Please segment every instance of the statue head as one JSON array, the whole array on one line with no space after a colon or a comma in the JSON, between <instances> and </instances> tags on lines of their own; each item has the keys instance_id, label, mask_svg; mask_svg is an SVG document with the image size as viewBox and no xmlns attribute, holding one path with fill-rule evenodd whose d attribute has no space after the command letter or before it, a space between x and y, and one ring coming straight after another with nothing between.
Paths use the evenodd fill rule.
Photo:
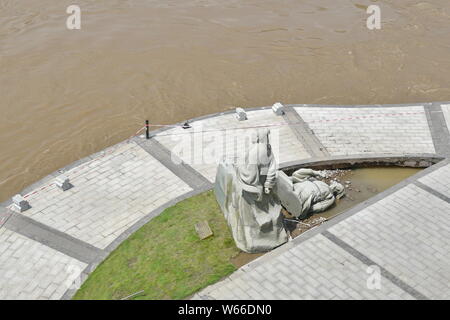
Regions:
<instances>
[{"instance_id":1,"label":"statue head","mask_svg":"<svg viewBox=\"0 0 450 320\"><path fill-rule=\"evenodd\" d=\"M332 181L329 186L334 196L338 199L340 199L344 194L345 190L343 185L335 181Z\"/></svg>"}]
</instances>

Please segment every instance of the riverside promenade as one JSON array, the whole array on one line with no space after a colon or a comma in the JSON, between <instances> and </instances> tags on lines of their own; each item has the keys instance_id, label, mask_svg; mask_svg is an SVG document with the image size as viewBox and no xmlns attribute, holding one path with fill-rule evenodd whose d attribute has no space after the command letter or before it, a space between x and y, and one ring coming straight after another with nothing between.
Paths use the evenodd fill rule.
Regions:
<instances>
[{"instance_id":1,"label":"riverside promenade","mask_svg":"<svg viewBox=\"0 0 450 320\"><path fill-rule=\"evenodd\" d=\"M216 162L199 160L198 145L208 149L218 131L226 131L227 137L218 152L209 153L208 157L217 160L225 156L239 156L243 147L236 143L245 131L260 127L267 127L276 132L278 138L274 150L281 169L301 165L349 163L392 163L428 168L342 214L306 232L293 240L244 266L227 278L195 294L193 299L450 299L450 102L397 105L351 106L286 105L285 115L276 116L270 107L247 109L247 121L238 121L232 111L192 119L189 130L176 126L153 131L150 140L137 136L77 162L50 175L21 192L32 208L20 213L14 210L10 201L0 204L0 299L70 299L80 285L104 258L131 234L173 204L212 188L215 176ZM53 181L64 172L74 187L66 191L59 189ZM374 271L380 271L379 288L369 288L366 281ZM191 136L191 144L179 143L182 136Z\"/></svg>"}]
</instances>

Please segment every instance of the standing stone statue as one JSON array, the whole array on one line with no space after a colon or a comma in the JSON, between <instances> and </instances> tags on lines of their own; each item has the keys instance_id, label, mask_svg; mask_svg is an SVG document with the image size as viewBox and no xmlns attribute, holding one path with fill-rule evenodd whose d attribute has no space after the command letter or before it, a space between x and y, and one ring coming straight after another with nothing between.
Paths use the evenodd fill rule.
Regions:
<instances>
[{"instance_id":1,"label":"standing stone statue","mask_svg":"<svg viewBox=\"0 0 450 320\"><path fill-rule=\"evenodd\" d=\"M274 158L269 141L270 133L269 129L259 129L254 134L243 164L228 163L223 160L218 167L215 184L215 192L217 200L231 229L233 237L238 248L246 252L252 253L268 251L288 241L288 236L283 226L283 218L281 214L281 205L273 190L277 177L277 165Z\"/></svg>"}]
</instances>

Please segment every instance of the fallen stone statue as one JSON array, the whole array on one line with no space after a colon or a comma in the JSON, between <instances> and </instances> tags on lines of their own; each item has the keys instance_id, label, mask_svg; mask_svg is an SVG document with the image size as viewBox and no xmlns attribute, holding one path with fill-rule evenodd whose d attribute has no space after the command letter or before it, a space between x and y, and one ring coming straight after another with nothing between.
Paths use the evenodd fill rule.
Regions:
<instances>
[{"instance_id":1,"label":"fallen stone statue","mask_svg":"<svg viewBox=\"0 0 450 320\"><path fill-rule=\"evenodd\" d=\"M321 176L321 172L303 168L296 171L292 177L288 177L283 171L278 171L269 140L270 131L266 129L259 129L253 133L250 149L248 149L244 160L242 164L237 164L232 161L223 160L218 167L214 189L217 201L231 229L233 237L238 248L248 253L266 252L288 241L288 235L283 225L282 204L291 214L300 219L311 213L319 212L325 210L331 206L337 197L342 197L344 190L343 186L337 183L333 183L329 186L325 183L314 178Z\"/></svg>"},{"instance_id":2,"label":"fallen stone statue","mask_svg":"<svg viewBox=\"0 0 450 320\"><path fill-rule=\"evenodd\" d=\"M275 191L281 202L288 212L293 215L298 219L303 219L312 214L322 212L326 210L332 206L336 200L341 198L345 192L344 186L336 181L332 181L330 185L316 178L324 178L321 172L306 168L301 168L294 172L292 176L288 177L283 171L278 171L277 182Z\"/></svg>"}]
</instances>

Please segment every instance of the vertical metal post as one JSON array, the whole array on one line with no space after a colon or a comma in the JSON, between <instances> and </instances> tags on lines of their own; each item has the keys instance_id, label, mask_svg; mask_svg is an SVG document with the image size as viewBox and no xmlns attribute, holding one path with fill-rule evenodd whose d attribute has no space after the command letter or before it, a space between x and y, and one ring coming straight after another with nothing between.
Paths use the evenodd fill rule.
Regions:
<instances>
[{"instance_id":1,"label":"vertical metal post","mask_svg":"<svg viewBox=\"0 0 450 320\"><path fill-rule=\"evenodd\" d=\"M150 139L149 128L149 120L146 120L145 122L146 126L145 124L146 130L146 139Z\"/></svg>"}]
</instances>

